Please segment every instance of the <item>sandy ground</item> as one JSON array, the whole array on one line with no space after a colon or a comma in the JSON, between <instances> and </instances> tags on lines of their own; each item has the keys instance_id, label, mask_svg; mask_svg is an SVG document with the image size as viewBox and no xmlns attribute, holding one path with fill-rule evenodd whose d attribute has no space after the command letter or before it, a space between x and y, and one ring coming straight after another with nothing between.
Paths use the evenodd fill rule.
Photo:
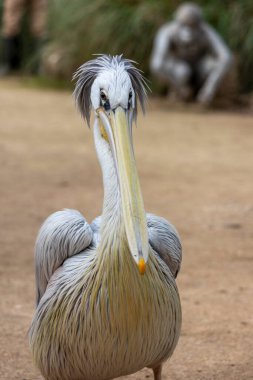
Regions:
<instances>
[{"instance_id":1,"label":"sandy ground","mask_svg":"<svg viewBox=\"0 0 253 380\"><path fill-rule=\"evenodd\" d=\"M151 102L147 116L140 117L135 134L135 147L146 210L168 218L176 225L181 235L184 251L183 265L178 281L183 311L183 327L179 344L170 362L166 364L162 379L181 380L253 380L253 134L253 116L236 113L179 111L158 107L158 102ZM40 224L53 211L67 207L79 209L90 222L101 211L102 199L102 185L100 171L95 154L92 133L83 124L75 110L70 94L51 91L40 91L23 87L14 81L0 82L0 176L1 180L0 269L0 380L26 380L39 379L39 374L33 365L27 342L27 333L34 309L34 290L33 245ZM152 371L146 369L125 379L152 379Z\"/></svg>"}]
</instances>

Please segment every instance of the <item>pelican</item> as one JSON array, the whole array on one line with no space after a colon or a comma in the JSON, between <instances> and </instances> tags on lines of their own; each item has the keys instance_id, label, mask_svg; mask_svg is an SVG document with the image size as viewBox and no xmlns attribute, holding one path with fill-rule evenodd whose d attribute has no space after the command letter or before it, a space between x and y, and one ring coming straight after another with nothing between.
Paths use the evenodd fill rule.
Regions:
<instances>
[{"instance_id":1,"label":"pelican","mask_svg":"<svg viewBox=\"0 0 253 380\"><path fill-rule=\"evenodd\" d=\"M104 196L102 215L89 224L77 210L61 210L49 216L40 229L35 245L36 299L37 304L29 335L30 345L34 361L46 380L106 380L133 373L145 367L153 369L155 380L161 380L162 365L172 354L178 342L181 324L181 306L175 279L180 268L182 253L179 235L174 227L165 219L145 212L135 161L132 138L132 123L136 118L138 101L144 110L147 88L141 72L132 61L119 56L102 55L82 65L75 74L76 84L74 95L81 114L90 125L91 107L94 111L94 141L103 176Z\"/></svg>"}]
</instances>

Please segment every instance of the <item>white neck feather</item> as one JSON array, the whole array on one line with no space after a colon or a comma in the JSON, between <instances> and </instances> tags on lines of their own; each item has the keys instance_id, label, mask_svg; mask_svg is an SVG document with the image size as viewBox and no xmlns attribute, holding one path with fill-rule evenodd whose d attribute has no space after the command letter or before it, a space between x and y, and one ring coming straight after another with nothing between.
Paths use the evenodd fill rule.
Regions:
<instances>
[{"instance_id":1,"label":"white neck feather","mask_svg":"<svg viewBox=\"0 0 253 380\"><path fill-rule=\"evenodd\" d=\"M102 170L104 190L104 197L102 217L101 228L101 233L106 226L106 229L115 230L120 224L122 215L121 206L121 202L119 185L112 155L109 145L101 135L98 119L96 118L94 126L94 137L97 154L100 164Z\"/></svg>"}]
</instances>

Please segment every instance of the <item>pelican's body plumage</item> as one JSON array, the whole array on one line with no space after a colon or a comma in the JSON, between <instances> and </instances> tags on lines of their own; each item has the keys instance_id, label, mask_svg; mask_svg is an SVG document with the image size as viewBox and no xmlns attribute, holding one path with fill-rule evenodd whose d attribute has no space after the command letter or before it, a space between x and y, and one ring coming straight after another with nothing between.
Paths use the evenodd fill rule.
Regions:
<instances>
[{"instance_id":1,"label":"pelican's body plumage","mask_svg":"<svg viewBox=\"0 0 253 380\"><path fill-rule=\"evenodd\" d=\"M94 131L95 145L103 173L104 193L104 203L102 216L89 225L79 212L72 210L64 210L52 214L42 226L37 239L35 252L37 296L37 307L30 331L30 344L35 362L46 380L106 380L135 372L146 366L153 368L156 380L161 379L161 365L173 352L178 340L181 326L181 312L180 301L175 279L181 263L181 244L177 233L173 226L162 218L149 214L145 215L131 148L131 120L136 110L136 95L142 100L144 86L139 71L135 69L131 62L120 57L103 56L86 64L79 71L76 95L82 114L89 120L89 104L87 100L87 91L96 112ZM99 78L99 101L96 106L96 82ZM127 83L127 101L121 96ZM113 88L116 77L119 88ZM108 76L109 86L105 83Z\"/></svg>"}]
</instances>

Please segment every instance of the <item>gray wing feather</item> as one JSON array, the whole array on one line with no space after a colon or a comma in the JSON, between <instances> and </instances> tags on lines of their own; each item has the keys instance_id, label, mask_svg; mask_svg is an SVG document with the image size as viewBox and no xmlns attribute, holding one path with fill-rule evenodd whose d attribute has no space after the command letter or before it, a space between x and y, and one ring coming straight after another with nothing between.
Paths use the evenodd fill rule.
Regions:
<instances>
[{"instance_id":1,"label":"gray wing feather","mask_svg":"<svg viewBox=\"0 0 253 380\"><path fill-rule=\"evenodd\" d=\"M48 217L41 227L36 241L35 248L36 283L36 302L38 304L47 287L48 282L53 274L63 263L66 259L84 250L92 243L93 233L89 225L81 213L75 210L66 209L54 213Z\"/></svg>"},{"instance_id":2,"label":"gray wing feather","mask_svg":"<svg viewBox=\"0 0 253 380\"><path fill-rule=\"evenodd\" d=\"M147 222L148 228L149 242L152 247L157 253L160 257L169 267L171 272L175 278L179 272L182 258L182 248L179 235L177 231L174 226L165 219L152 214L147 214Z\"/></svg>"}]
</instances>

